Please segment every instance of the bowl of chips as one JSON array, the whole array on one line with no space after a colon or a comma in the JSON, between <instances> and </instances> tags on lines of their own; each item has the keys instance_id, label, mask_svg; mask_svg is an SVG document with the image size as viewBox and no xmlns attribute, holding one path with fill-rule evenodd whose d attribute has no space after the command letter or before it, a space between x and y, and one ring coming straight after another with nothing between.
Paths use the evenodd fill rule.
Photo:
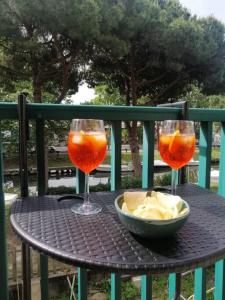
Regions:
<instances>
[{"instance_id":1,"label":"bowl of chips","mask_svg":"<svg viewBox=\"0 0 225 300\"><path fill-rule=\"evenodd\" d=\"M131 232L142 237L149 238L159 238L172 236L174 234L185 224L190 213L190 208L187 202L178 196L152 191L147 192L141 191L135 192L126 192L115 199L115 207L120 220L125 227Z\"/></svg>"}]
</instances>

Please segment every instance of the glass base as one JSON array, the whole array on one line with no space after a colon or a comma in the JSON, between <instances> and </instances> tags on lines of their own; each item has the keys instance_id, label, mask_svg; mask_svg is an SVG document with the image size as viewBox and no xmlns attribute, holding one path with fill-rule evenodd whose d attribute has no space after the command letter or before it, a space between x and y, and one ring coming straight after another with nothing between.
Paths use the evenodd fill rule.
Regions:
<instances>
[{"instance_id":1,"label":"glass base","mask_svg":"<svg viewBox=\"0 0 225 300\"><path fill-rule=\"evenodd\" d=\"M77 213L75 214L86 215L93 215L98 213L102 211L102 207L95 203L91 203L87 205L78 203L71 207L72 212Z\"/></svg>"}]
</instances>

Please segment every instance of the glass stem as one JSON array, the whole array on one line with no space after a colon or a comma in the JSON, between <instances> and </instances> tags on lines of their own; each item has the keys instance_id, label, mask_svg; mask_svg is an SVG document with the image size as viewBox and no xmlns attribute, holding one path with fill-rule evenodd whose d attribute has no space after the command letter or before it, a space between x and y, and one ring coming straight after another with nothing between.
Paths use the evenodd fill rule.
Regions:
<instances>
[{"instance_id":1,"label":"glass stem","mask_svg":"<svg viewBox=\"0 0 225 300\"><path fill-rule=\"evenodd\" d=\"M172 169L171 184L171 193L172 195L176 195L177 179L178 170Z\"/></svg>"},{"instance_id":2,"label":"glass stem","mask_svg":"<svg viewBox=\"0 0 225 300\"><path fill-rule=\"evenodd\" d=\"M90 207L89 192L89 174L87 173L85 173L85 178L84 193L84 201L83 205L88 208L89 207Z\"/></svg>"}]
</instances>

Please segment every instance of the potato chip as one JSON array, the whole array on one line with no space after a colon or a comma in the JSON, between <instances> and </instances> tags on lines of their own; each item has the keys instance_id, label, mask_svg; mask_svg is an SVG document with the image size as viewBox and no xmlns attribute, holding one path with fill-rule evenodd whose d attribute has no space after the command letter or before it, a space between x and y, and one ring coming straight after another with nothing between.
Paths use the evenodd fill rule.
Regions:
<instances>
[{"instance_id":1,"label":"potato chip","mask_svg":"<svg viewBox=\"0 0 225 300\"><path fill-rule=\"evenodd\" d=\"M128 208L126 203L124 202L123 201L122 207L122 211L123 211L127 213L131 213Z\"/></svg>"},{"instance_id":2,"label":"potato chip","mask_svg":"<svg viewBox=\"0 0 225 300\"><path fill-rule=\"evenodd\" d=\"M178 196L171 195L167 194L164 194L158 191L156 196L159 203L162 207L169 208L176 207L177 212L179 212L182 207L182 199Z\"/></svg>"},{"instance_id":3,"label":"potato chip","mask_svg":"<svg viewBox=\"0 0 225 300\"><path fill-rule=\"evenodd\" d=\"M156 205L157 206L158 205L158 201L156 197L149 196L144 199L144 204Z\"/></svg>"},{"instance_id":4,"label":"potato chip","mask_svg":"<svg viewBox=\"0 0 225 300\"><path fill-rule=\"evenodd\" d=\"M185 215L188 211L188 208L185 208L179 212L179 216Z\"/></svg>"},{"instance_id":5,"label":"potato chip","mask_svg":"<svg viewBox=\"0 0 225 300\"><path fill-rule=\"evenodd\" d=\"M167 209L161 208L161 213L163 217L161 218L164 220L170 219L174 218L174 214L173 210L169 209Z\"/></svg>"},{"instance_id":6,"label":"potato chip","mask_svg":"<svg viewBox=\"0 0 225 300\"><path fill-rule=\"evenodd\" d=\"M143 204L145 199L147 196L147 192L140 192L136 191L138 192L125 192L124 195L124 202L126 203L128 210L132 211L136 209L139 205Z\"/></svg>"},{"instance_id":7,"label":"potato chip","mask_svg":"<svg viewBox=\"0 0 225 300\"><path fill-rule=\"evenodd\" d=\"M182 209L183 200L178 196L171 195L153 191L151 192L124 192L124 202L122 206L122 211L132 214L137 217L148 219L159 220L165 220L175 218L179 216L183 215L188 212L188 208Z\"/></svg>"},{"instance_id":8,"label":"potato chip","mask_svg":"<svg viewBox=\"0 0 225 300\"><path fill-rule=\"evenodd\" d=\"M133 215L137 217L148 219L161 220L163 217L160 211L160 210L155 207L149 205L145 206L146 205L140 205L137 209L133 211Z\"/></svg>"}]
</instances>

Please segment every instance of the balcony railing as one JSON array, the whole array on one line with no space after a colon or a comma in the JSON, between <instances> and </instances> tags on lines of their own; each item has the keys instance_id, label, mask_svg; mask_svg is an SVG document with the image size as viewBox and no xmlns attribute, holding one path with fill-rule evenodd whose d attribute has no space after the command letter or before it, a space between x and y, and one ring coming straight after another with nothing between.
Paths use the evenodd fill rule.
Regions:
<instances>
[{"instance_id":1,"label":"balcony railing","mask_svg":"<svg viewBox=\"0 0 225 300\"><path fill-rule=\"evenodd\" d=\"M107 120L111 122L111 190L119 189L121 184L121 122L128 120L135 120L143 122L143 158L142 181L142 188L153 187L154 163L154 146L155 122L167 119L176 119L180 118L181 110L177 108L149 107L102 106L83 106L44 104L26 104L23 112L28 121L36 121L36 132L37 164L38 174L37 178L38 184L38 194L43 194L45 190L45 177L43 173L44 149L44 125L46 120L70 120L73 118L90 118ZM189 119L200 123L199 152L199 185L205 188L210 188L210 175L212 140L212 128L213 122L221 122L221 142L220 149L219 182L218 192L221 196L225 196L225 110L217 109L189 109ZM0 300L8 300L7 274L7 260L5 218L5 209L3 187L3 166L1 157L0 162L0 292ZM225 268L223 260L216 263L215 268L215 300L225 299ZM206 299L206 278L204 269L199 268L195 270L195 275L194 300ZM47 257L40 255L41 290L42 300L48 299L48 262ZM19 120L18 104L14 103L0 103L0 120ZM87 279L86 270L82 269L78 269L78 300L84 300L87 296ZM152 278L148 275L143 275L141 283L141 300L149 300L152 296ZM111 299L116 300L120 299L120 276L117 274L111 274ZM175 274L169 274L169 300L174 298L176 288L179 283L179 277ZM83 173L77 172L77 191L81 193L83 185Z\"/></svg>"}]
</instances>

